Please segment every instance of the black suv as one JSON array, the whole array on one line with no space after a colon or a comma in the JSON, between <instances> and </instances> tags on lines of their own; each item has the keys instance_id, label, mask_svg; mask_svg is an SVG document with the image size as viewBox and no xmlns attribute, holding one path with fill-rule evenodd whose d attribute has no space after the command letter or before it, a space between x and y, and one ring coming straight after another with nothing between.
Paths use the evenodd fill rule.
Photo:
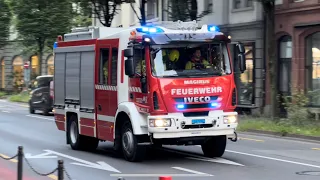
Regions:
<instances>
[{"instance_id":1,"label":"black suv","mask_svg":"<svg viewBox=\"0 0 320 180\"><path fill-rule=\"evenodd\" d=\"M32 114L34 114L35 110L39 110L44 112L43 113L44 115L48 115L53 109L53 99L50 95L50 82L53 81L53 75L44 75L42 76L38 76L34 82L30 85L31 90L33 90L30 93L29 108L29 112Z\"/></svg>"}]
</instances>

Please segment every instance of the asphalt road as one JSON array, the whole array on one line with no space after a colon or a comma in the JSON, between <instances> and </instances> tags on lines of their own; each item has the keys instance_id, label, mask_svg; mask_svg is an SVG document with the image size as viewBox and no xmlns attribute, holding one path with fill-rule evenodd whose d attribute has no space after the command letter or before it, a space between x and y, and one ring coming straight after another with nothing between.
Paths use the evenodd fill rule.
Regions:
<instances>
[{"instance_id":1,"label":"asphalt road","mask_svg":"<svg viewBox=\"0 0 320 180\"><path fill-rule=\"evenodd\" d=\"M28 113L28 109L25 105L0 101L0 154L11 156L15 154L18 146L23 146L25 154L29 161L35 169L43 173L48 172L57 167L57 160L63 159L65 164L66 170L73 180L107 180L116 179L121 176L127 180L155 180L161 175L168 175L173 177L173 179L186 179L190 180L195 178L201 180L223 179L224 180L257 180L255 179L264 180L288 179L295 180L319 180L320 176L320 143L314 143L259 136L247 135L241 134L239 142L234 142L228 141L227 150L222 158L214 159L209 159L202 156L202 152L200 146L167 146L162 149L149 149L146 161L139 163L131 163L126 161L121 157L116 156L110 143L100 143L98 150L94 153L71 150L69 146L65 144L65 139L64 132L57 130L53 120L53 116L43 116L40 111L39 114L31 115ZM25 162L24 169L29 168ZM57 177L51 176L52 180Z\"/></svg>"}]
</instances>

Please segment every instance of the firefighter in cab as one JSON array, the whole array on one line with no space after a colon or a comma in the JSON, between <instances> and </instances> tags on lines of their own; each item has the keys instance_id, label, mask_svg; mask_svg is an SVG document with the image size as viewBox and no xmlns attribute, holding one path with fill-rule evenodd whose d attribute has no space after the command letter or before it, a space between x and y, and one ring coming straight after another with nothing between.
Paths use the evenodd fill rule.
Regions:
<instances>
[{"instance_id":1,"label":"firefighter in cab","mask_svg":"<svg viewBox=\"0 0 320 180\"><path fill-rule=\"evenodd\" d=\"M177 68L177 64L176 64L179 59L180 55L179 51L175 49L173 49L173 51L172 49L168 55L164 49L163 54L163 61L165 64L166 70L176 70Z\"/></svg>"},{"instance_id":2,"label":"firefighter in cab","mask_svg":"<svg viewBox=\"0 0 320 180\"><path fill-rule=\"evenodd\" d=\"M200 49L196 49L192 56L191 61L188 61L185 67L186 70L197 69L203 69L210 68L210 63L201 56L201 51Z\"/></svg>"}]
</instances>

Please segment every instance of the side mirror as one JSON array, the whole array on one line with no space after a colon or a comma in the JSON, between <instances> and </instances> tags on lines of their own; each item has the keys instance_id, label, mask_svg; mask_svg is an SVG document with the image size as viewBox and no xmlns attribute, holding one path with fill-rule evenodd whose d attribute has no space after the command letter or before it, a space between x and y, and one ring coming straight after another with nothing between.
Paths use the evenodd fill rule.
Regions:
<instances>
[{"instance_id":1,"label":"side mirror","mask_svg":"<svg viewBox=\"0 0 320 180\"><path fill-rule=\"evenodd\" d=\"M246 62L245 55L243 53L239 53L238 56L238 60L241 73L243 73L246 69Z\"/></svg>"},{"instance_id":2,"label":"side mirror","mask_svg":"<svg viewBox=\"0 0 320 180\"><path fill-rule=\"evenodd\" d=\"M126 61L125 59L125 74L129 76L129 77L133 77L135 74L134 61L132 57L128 57Z\"/></svg>"},{"instance_id":3,"label":"side mirror","mask_svg":"<svg viewBox=\"0 0 320 180\"><path fill-rule=\"evenodd\" d=\"M237 45L239 53L245 53L245 50L243 44L239 43Z\"/></svg>"},{"instance_id":4,"label":"side mirror","mask_svg":"<svg viewBox=\"0 0 320 180\"><path fill-rule=\"evenodd\" d=\"M128 48L124 50L124 56L128 58L133 57L134 54L133 49L134 48Z\"/></svg>"}]
</instances>

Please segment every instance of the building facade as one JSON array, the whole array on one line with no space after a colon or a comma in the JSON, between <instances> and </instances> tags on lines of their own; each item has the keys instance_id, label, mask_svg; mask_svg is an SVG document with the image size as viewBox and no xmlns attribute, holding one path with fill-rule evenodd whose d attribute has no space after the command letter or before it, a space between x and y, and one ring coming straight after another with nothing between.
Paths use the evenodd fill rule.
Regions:
<instances>
[{"instance_id":1,"label":"building facade","mask_svg":"<svg viewBox=\"0 0 320 180\"><path fill-rule=\"evenodd\" d=\"M21 51L22 47L19 47L19 42L15 40L17 35L12 26L9 40L6 46L0 49L0 60L1 64L0 71L0 79L1 81L0 86L0 90L5 91L19 90L25 85L24 78L24 66L25 62L29 62L31 70L31 78L38 76L36 75L53 74L54 63L53 60L53 55L50 53L44 53L41 64L39 63L38 56L34 54L23 54ZM41 74L40 73L40 67L41 69Z\"/></svg>"},{"instance_id":2,"label":"building facade","mask_svg":"<svg viewBox=\"0 0 320 180\"><path fill-rule=\"evenodd\" d=\"M289 95L297 88L307 91L312 91L316 95L320 96L320 17L320 0L277 0L277 3L275 17L275 30L278 48L277 54L278 66L278 80L279 94ZM320 107L320 98L312 95L310 106ZM269 98L267 98L267 104L269 104Z\"/></svg>"}]
</instances>

